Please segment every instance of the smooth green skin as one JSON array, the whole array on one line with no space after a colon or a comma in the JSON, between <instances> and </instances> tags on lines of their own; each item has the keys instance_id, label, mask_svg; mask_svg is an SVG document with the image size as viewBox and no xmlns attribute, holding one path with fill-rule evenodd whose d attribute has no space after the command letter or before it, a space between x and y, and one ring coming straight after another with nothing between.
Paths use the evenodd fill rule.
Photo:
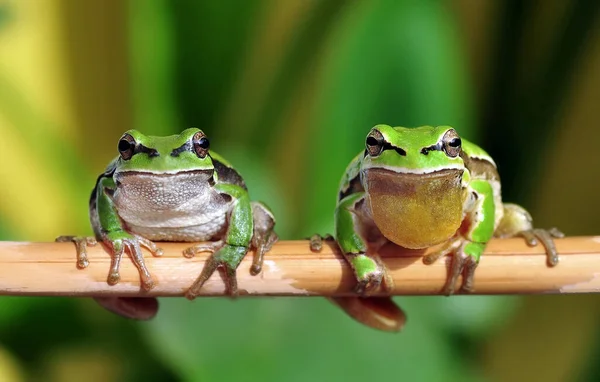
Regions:
<instances>
[{"instance_id":1,"label":"smooth green skin","mask_svg":"<svg viewBox=\"0 0 600 382\"><path fill-rule=\"evenodd\" d=\"M106 173L125 171L137 171L155 174L174 174L180 171L199 170L214 170L211 156L226 164L229 164L213 152L202 159L190 151L182 152L178 157L171 157L169 153L187 142L200 130L195 128L190 128L177 135L162 137L147 136L135 130L130 130L126 133L134 137L136 141L149 148L157 150L161 155L153 158L144 153L135 154L127 161L118 156L108 167ZM250 200L247 190L236 185L223 183L218 183L213 187L220 193L227 194L237 201L230 215L229 224L226 235L224 239L225 245L212 255L211 262L215 265L210 273L214 272L217 266L224 265L228 276L235 276L235 270L248 251L253 236L253 218ZM99 220L99 227L95 228L98 239L104 241L107 246L112 249L114 255L117 249L123 246L123 242L138 242L136 236L128 232L119 217L117 209L108 194L115 190L116 186L112 177L100 176L97 187L97 213ZM142 285L146 289L150 289L153 285L150 278L150 284Z\"/></svg>"},{"instance_id":2,"label":"smooth green skin","mask_svg":"<svg viewBox=\"0 0 600 382\"><path fill-rule=\"evenodd\" d=\"M459 240L463 241L462 250L465 256L469 257L477 264L486 244L494 235L496 203L502 201L495 200L491 183L484 179L478 178L474 179L460 155L453 158L440 150L431 151L426 155L418 155L421 149L435 145L451 127L447 126L430 127L426 126L415 128L393 127L386 125L378 125L373 128L381 132L385 141L406 151L407 156L401 156L394 150L385 150L376 157L360 154L349 164L341 182L340 191L345 192L350 186L350 182L360 176L362 170L370 168L384 168L398 173L398 177L402 177L404 173L425 173L447 169L463 169L462 184L468 191L465 195L476 193L478 197L474 205L467 206L467 199L463 200L463 211L470 222L468 229ZM338 201L335 213L335 237L345 256L352 266L359 284L359 290L367 292L364 287L370 277L381 277L385 272L378 263L377 258L366 257L367 243L361 234L363 230L362 221L357 219L353 210L357 203L365 199L365 190L350 194ZM462 139L462 149L467 156L474 157L481 161L486 161L495 166L493 161L486 152L474 144Z\"/></svg>"}]
</instances>

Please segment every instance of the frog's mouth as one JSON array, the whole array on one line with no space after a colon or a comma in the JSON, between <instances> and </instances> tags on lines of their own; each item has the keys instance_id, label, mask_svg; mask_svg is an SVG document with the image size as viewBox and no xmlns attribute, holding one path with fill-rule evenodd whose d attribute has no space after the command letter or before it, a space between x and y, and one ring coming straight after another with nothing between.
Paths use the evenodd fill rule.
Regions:
<instances>
[{"instance_id":1,"label":"frog's mouth","mask_svg":"<svg viewBox=\"0 0 600 382\"><path fill-rule=\"evenodd\" d=\"M400 246L413 249L429 247L444 242L454 235L460 226L463 219L463 203L466 191L461 184L463 169L447 169L424 174L412 173L402 173L380 168L371 168L363 172L363 182L367 190L367 198L374 221L384 236L389 240Z\"/></svg>"},{"instance_id":2,"label":"frog's mouth","mask_svg":"<svg viewBox=\"0 0 600 382\"><path fill-rule=\"evenodd\" d=\"M134 207L140 210L174 210L195 199L209 197L211 188L214 184L213 170L190 170L173 173L156 173L137 171L128 171L115 173L113 177L117 186L113 197L116 203L125 209Z\"/></svg>"}]
</instances>

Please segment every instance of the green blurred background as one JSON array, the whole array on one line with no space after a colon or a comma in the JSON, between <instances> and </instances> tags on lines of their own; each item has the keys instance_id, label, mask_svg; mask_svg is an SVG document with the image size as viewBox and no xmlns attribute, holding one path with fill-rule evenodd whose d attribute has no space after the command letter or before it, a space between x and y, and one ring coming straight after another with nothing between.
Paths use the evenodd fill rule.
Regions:
<instances>
[{"instance_id":1,"label":"green blurred background","mask_svg":"<svg viewBox=\"0 0 600 382\"><path fill-rule=\"evenodd\" d=\"M234 163L246 179L253 198L267 201L278 218L278 232L283 239L298 239L316 232L331 232L337 184L346 164L362 147L366 131L377 122L395 125L452 124L465 136L482 144L496 160L503 178L504 198L528 206L540 227L558 226L571 236L600 233L600 166L598 116L600 93L600 3L592 1L474 1L227 0L223 1L111 0L0 0L0 217L1 240L50 241L60 234L90 233L86 203L95 178L115 154L121 132L134 127L148 134L167 135L195 125L210 136L213 148ZM574 381L600 380L600 297L583 296L397 298L410 317L404 332L394 335L376 332L352 321L323 299L199 299L192 303L182 299L162 299L158 318L140 324L111 315L87 299L49 298L3 298L0 302L0 381L130 381L305 380L502 381L515 380Z\"/></svg>"}]
</instances>

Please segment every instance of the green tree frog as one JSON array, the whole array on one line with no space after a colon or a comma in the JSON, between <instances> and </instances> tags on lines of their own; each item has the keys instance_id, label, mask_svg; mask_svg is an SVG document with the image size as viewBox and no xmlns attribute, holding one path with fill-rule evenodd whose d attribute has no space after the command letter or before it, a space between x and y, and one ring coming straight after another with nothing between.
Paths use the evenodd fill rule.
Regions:
<instances>
[{"instance_id":1,"label":"green tree frog","mask_svg":"<svg viewBox=\"0 0 600 382\"><path fill-rule=\"evenodd\" d=\"M275 219L270 210L262 203L251 202L245 183L237 171L224 159L209 149L209 140L201 130L191 127L176 135L163 137L147 136L135 130L126 131L118 142L119 154L99 177L91 195L89 206L90 216L95 238L61 237L59 241L72 240L77 244L78 268L85 268L88 264L86 245L93 245L99 240L111 254L112 259L107 281L111 285L118 283L120 262L124 252L128 252L139 272L142 289L147 290L153 289L154 281L144 261L142 247L157 257L163 252L153 241L205 242L191 246L184 251L185 257L193 257L196 253L208 251L213 253L196 280L185 295L191 299L198 295L200 289L217 268L223 268L229 293L233 295L237 293L236 269L251 247L257 251L250 272L256 275L261 271L263 256L278 238L274 231ZM110 299L97 299L105 307L120 314L142 319L144 307L135 299Z\"/></svg>"},{"instance_id":2,"label":"green tree frog","mask_svg":"<svg viewBox=\"0 0 600 382\"><path fill-rule=\"evenodd\" d=\"M357 281L356 292L365 297L382 286L392 288L392 282L377 252L387 242L411 249L422 249L440 245L438 249L424 257L424 262L430 264L442 256L452 254L452 260L448 279L444 289L445 294L453 294L458 276L463 275L462 292L473 291L473 275L488 241L493 237L523 236L531 247L541 241L546 249L548 265L553 266L559 262L552 237L563 237L562 233L556 229L545 230L533 228L531 215L519 205L502 203L500 181L494 161L484 150L472 143L460 138L456 131L448 126L407 128L378 125L371 129L366 138L364 151L352 160L342 177L335 214L335 238L345 258L352 268ZM361 310L356 298L336 300L351 316L371 326L386 330L397 330L399 325L384 318L380 322L367 316L369 305ZM391 311L389 298L380 298L379 305L384 306L383 311ZM395 313L400 321L403 315Z\"/></svg>"}]
</instances>

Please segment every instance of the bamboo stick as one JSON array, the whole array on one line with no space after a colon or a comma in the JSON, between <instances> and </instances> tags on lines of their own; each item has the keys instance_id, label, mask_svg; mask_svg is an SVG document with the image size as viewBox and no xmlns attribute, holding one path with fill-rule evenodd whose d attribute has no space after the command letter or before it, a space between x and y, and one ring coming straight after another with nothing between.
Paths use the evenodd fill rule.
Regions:
<instances>
[{"instance_id":1,"label":"bamboo stick","mask_svg":"<svg viewBox=\"0 0 600 382\"><path fill-rule=\"evenodd\" d=\"M123 259L121 267L121 282L111 287L106 282L110 261L110 257L100 245L88 248L90 266L82 270L76 268L75 246L69 243L0 242L0 295L124 296L182 296L201 271L208 254L202 254L192 259L184 258L181 253L188 243L159 243L165 254L158 259L146 253L145 260L156 282L155 288L148 292L141 291L137 270L128 258ZM590 237L571 237L555 240L561 262L555 267L547 267L543 246L528 247L522 239L495 239L490 242L475 274L475 294L587 293L600 291L600 236ZM249 253L238 269L238 284L240 295L273 296L341 296L350 295L355 284L351 270L331 243L325 243L320 253L311 252L307 241L280 241L266 255L262 273L256 276L249 274L253 254ZM390 295L439 295L447 278L447 268L450 258L441 259L432 265L423 264L421 256L428 251L411 251L390 245L382 249L381 253L395 283ZM217 296L226 294L223 279L217 271L204 286L202 295Z\"/></svg>"}]
</instances>

